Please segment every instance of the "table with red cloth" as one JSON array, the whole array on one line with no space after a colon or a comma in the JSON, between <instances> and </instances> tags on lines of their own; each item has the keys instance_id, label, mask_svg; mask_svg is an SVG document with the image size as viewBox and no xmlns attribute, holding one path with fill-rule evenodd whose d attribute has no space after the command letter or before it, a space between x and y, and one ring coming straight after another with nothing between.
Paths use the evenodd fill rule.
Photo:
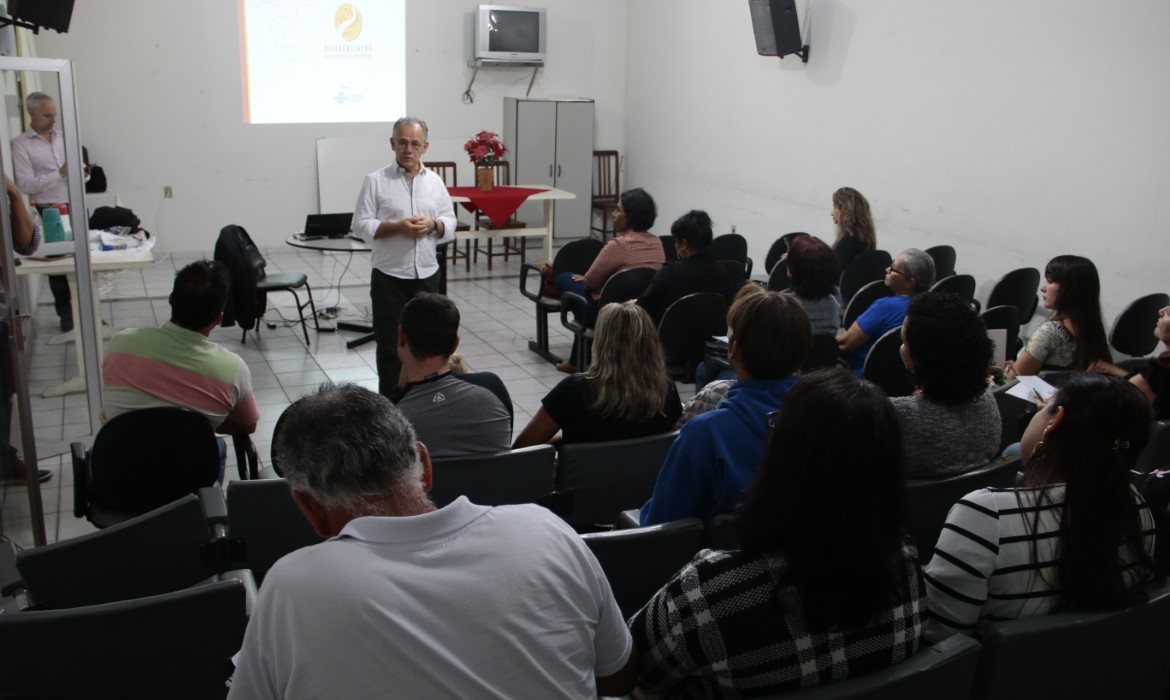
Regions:
<instances>
[{"instance_id":1,"label":"table with red cloth","mask_svg":"<svg viewBox=\"0 0 1170 700\"><path fill-rule=\"evenodd\" d=\"M472 229L457 231L457 239L468 240L479 238L526 237L544 238L546 259L551 260L555 200L575 199L577 195L560 189L541 186L495 186L491 191L481 192L475 187L448 187L452 202L461 204L470 211L479 211L489 218L497 227L504 225L525 201L540 201L544 203L544 226L532 226L516 229L477 229L473 223Z\"/></svg>"}]
</instances>

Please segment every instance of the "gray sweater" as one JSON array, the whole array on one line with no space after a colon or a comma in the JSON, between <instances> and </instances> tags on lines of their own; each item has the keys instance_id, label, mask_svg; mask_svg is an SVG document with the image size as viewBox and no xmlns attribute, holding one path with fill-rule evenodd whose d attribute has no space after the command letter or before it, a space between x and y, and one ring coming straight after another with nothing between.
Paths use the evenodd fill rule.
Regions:
<instances>
[{"instance_id":1,"label":"gray sweater","mask_svg":"<svg viewBox=\"0 0 1170 700\"><path fill-rule=\"evenodd\" d=\"M903 433L906 478L937 478L960 474L991 461L996 456L1001 436L1001 420L996 402L990 392L985 392L973 402L956 405L941 404L922 397L894 397L890 399L898 416Z\"/></svg>"}]
</instances>

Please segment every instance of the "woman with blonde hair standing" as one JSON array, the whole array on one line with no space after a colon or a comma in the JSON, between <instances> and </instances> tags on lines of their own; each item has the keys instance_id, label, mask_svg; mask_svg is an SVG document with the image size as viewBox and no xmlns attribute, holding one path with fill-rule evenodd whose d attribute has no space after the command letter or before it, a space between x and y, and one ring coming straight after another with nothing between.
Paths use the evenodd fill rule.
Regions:
<instances>
[{"instance_id":1,"label":"woman with blonde hair standing","mask_svg":"<svg viewBox=\"0 0 1170 700\"><path fill-rule=\"evenodd\" d=\"M859 254L865 251L876 249L876 232L869 203L861 193L850 187L843 187L834 192L832 198L833 208L831 214L833 220L837 227L837 233L833 248L838 258L842 270Z\"/></svg>"},{"instance_id":2,"label":"woman with blonde hair standing","mask_svg":"<svg viewBox=\"0 0 1170 700\"><path fill-rule=\"evenodd\" d=\"M656 328L649 314L632 302L610 304L600 309L593 342L593 360L585 372L565 378L543 398L542 406L515 440L514 449L553 441L559 431L563 443L595 442L635 438L672 431L681 413L681 403L674 383L666 373L664 353Z\"/></svg>"}]
</instances>

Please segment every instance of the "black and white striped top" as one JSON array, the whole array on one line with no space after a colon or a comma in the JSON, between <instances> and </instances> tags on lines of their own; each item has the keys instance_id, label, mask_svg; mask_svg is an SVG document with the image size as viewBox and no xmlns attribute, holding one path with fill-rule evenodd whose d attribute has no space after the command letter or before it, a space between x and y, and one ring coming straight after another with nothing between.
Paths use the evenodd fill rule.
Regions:
<instances>
[{"instance_id":1,"label":"black and white striped top","mask_svg":"<svg viewBox=\"0 0 1170 700\"><path fill-rule=\"evenodd\" d=\"M1040 508L1040 517L1036 532L1030 534L1028 529L1037 512L1036 501L1041 489L985 488L968 494L951 509L925 573L929 611L926 639L936 641L957 632L972 634L988 623L1047 614L1056 602L1055 583L1060 519L1063 507L1064 484L1048 486L1048 498ZM1144 547L1152 556L1154 549L1154 523L1148 508L1137 491L1133 490L1134 499L1139 503ZM1141 582L1127 547L1120 552L1128 585L1137 585ZM1038 562L1032 562L1031 547L1035 540Z\"/></svg>"}]
</instances>

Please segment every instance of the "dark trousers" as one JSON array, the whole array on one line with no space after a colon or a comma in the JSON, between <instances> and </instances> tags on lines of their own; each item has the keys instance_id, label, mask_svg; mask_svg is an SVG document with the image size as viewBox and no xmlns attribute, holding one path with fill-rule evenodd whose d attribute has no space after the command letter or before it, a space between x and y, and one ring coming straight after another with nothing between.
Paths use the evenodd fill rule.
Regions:
<instances>
[{"instance_id":1,"label":"dark trousers","mask_svg":"<svg viewBox=\"0 0 1170 700\"><path fill-rule=\"evenodd\" d=\"M66 275L49 275L48 279L50 290L53 296L56 313L63 324L67 323L72 328L71 294ZM37 204L37 211L43 214L44 209L49 207Z\"/></svg>"},{"instance_id":2,"label":"dark trousers","mask_svg":"<svg viewBox=\"0 0 1170 700\"><path fill-rule=\"evenodd\" d=\"M397 386L402 366L397 354L397 336L402 310L408 301L420 292L439 292L440 272L423 279L404 279L390 276L374 268L372 272L371 291L374 336L377 344L376 361L379 377L379 393L389 397Z\"/></svg>"}]
</instances>

